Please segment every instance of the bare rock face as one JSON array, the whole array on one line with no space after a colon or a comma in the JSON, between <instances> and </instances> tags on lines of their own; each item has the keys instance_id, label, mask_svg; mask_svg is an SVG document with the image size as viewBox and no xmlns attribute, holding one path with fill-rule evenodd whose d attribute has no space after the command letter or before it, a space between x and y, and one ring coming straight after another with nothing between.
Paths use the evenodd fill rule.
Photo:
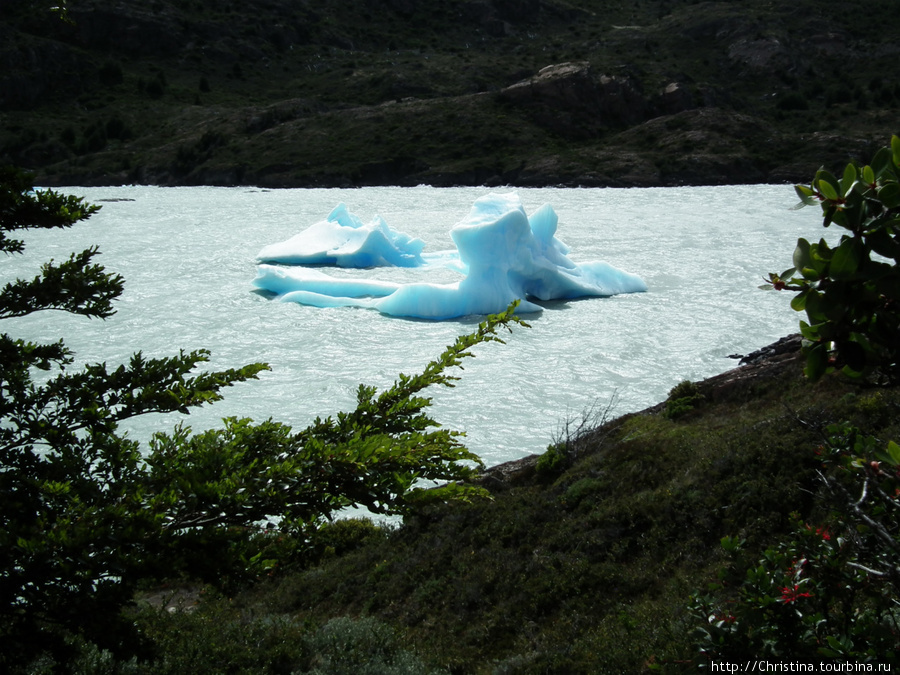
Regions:
<instances>
[{"instance_id":1,"label":"bare rock face","mask_svg":"<svg viewBox=\"0 0 900 675\"><path fill-rule=\"evenodd\" d=\"M531 109L537 123L567 137L576 139L594 136L599 129L622 127L639 123L646 118L648 107L647 102L637 83L627 76L594 75L588 62L567 62L544 67L533 77L501 90L500 98L511 105Z\"/></svg>"},{"instance_id":2,"label":"bare rock face","mask_svg":"<svg viewBox=\"0 0 900 675\"><path fill-rule=\"evenodd\" d=\"M686 86L678 82L673 82L668 84L660 94L658 99L657 106L660 114L671 115L691 109L695 107L693 96Z\"/></svg>"},{"instance_id":3,"label":"bare rock face","mask_svg":"<svg viewBox=\"0 0 900 675\"><path fill-rule=\"evenodd\" d=\"M789 71L792 65L792 56L790 50L779 39L772 37L767 38L747 39L739 40L730 45L728 51L728 57L735 63L756 71L771 72Z\"/></svg>"},{"instance_id":4,"label":"bare rock face","mask_svg":"<svg viewBox=\"0 0 900 675\"><path fill-rule=\"evenodd\" d=\"M502 95L509 100L517 103L526 104L537 102L550 102L559 105L584 103L595 92L589 62L568 62L548 66L542 69L533 77L519 82L503 90Z\"/></svg>"},{"instance_id":5,"label":"bare rock face","mask_svg":"<svg viewBox=\"0 0 900 675\"><path fill-rule=\"evenodd\" d=\"M637 82L628 77L602 75L599 79L600 110L603 123L608 126L629 126L640 123L647 118L648 110L647 102Z\"/></svg>"}]
</instances>

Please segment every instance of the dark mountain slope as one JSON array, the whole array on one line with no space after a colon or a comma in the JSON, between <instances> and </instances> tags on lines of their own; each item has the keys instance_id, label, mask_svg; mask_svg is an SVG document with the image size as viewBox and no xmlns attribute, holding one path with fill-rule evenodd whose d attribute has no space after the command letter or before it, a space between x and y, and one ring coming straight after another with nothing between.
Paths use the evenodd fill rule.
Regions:
<instances>
[{"instance_id":1,"label":"dark mountain slope","mask_svg":"<svg viewBox=\"0 0 900 675\"><path fill-rule=\"evenodd\" d=\"M318 185L410 184L639 185L805 180L820 163L867 156L898 128L900 27L891 17L891 0L875 0L864 7L836 0L705 2L662 0L628 3L581 0L365 0L249 0L245 2L88 0L70 2L70 24L28 0L9 0L0 9L0 160L33 168L42 183L112 183Z\"/></svg>"}]
</instances>

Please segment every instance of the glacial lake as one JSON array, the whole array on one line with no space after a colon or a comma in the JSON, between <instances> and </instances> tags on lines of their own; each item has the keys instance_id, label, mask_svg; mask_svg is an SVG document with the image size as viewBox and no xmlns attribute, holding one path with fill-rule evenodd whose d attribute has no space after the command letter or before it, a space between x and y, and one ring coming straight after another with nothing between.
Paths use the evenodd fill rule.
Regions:
<instances>
[{"instance_id":1,"label":"glacial lake","mask_svg":"<svg viewBox=\"0 0 900 675\"><path fill-rule=\"evenodd\" d=\"M460 334L474 329L481 317L435 322L398 319L357 308L323 309L273 301L253 291L257 254L264 245L285 240L326 216L341 201L365 222L380 214L391 228L425 240L425 253L454 248L448 232L479 196L506 188L375 188L349 189L167 188L136 186L59 189L103 206L97 215L68 230L25 232L26 254L0 258L0 280L34 276L45 259L65 260L70 253L95 245L103 252L96 260L127 281L115 315L104 322L50 311L3 322L2 330L18 338L49 342L64 338L79 363L124 363L136 350L155 358L204 347L213 351L209 368L229 368L256 361L267 361L273 370L225 391L225 400L189 415L151 415L126 424L130 435L142 440L181 421L198 430L216 427L224 416L270 418L302 428L315 419L353 408L359 383L388 387L400 373L417 373ZM789 210L797 201L791 185L639 189L516 189L529 214L546 202L559 214L558 238L568 245L573 262L602 260L644 278L649 292L604 298L545 303L544 312L524 316L531 326L506 335L506 343L479 346L454 388L433 389L433 415L443 426L467 432L467 445L490 466L544 451L567 419L579 419L583 411L615 400L614 415L632 412L661 401L678 381L702 379L737 366L729 355L748 353L797 330L799 315L789 308L791 294L759 290L768 272L787 269L798 236L816 240L824 234L818 209ZM395 281L453 282L460 277L450 270L377 268L365 270L325 270L331 275Z\"/></svg>"}]
</instances>

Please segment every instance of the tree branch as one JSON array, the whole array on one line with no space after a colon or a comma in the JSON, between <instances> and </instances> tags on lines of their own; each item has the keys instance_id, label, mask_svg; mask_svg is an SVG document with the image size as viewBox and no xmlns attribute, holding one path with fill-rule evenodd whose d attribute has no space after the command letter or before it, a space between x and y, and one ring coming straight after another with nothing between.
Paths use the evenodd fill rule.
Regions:
<instances>
[{"instance_id":1,"label":"tree branch","mask_svg":"<svg viewBox=\"0 0 900 675\"><path fill-rule=\"evenodd\" d=\"M0 293L0 319L24 316L37 311L51 309L64 311L91 317L107 318L113 314L112 301L123 293L124 281L120 275L107 274L102 266L90 263L91 259L100 252L95 246L78 254L72 254L67 262L55 266L52 261L42 266L41 274L30 281L18 279L14 282L7 283Z\"/></svg>"}]
</instances>

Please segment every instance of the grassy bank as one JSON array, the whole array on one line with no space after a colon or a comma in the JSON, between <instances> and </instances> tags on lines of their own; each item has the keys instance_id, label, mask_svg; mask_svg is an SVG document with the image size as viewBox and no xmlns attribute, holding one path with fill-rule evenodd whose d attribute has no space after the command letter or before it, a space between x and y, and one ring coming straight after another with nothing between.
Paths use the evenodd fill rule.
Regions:
<instances>
[{"instance_id":1,"label":"grassy bank","mask_svg":"<svg viewBox=\"0 0 900 675\"><path fill-rule=\"evenodd\" d=\"M392 530L356 521L340 522L325 532L319 560L305 569L284 570L250 588L225 594L208 590L190 612L143 608L136 617L163 656L146 672L234 672L401 673L424 672L479 673L639 673L659 665L666 672L694 672L700 663L693 643L697 621L687 611L690 595L706 588L726 559L718 542L727 535L741 537L751 556L790 531L794 513L806 522L821 522L832 507L815 474L822 462L816 454L827 424L846 420L881 438L900 438L900 391L863 388L833 376L811 385L804 377L795 351L697 383L689 405L666 402L640 413L622 416L570 435L563 462L528 461L487 471L483 482L494 498L478 504L434 507Z\"/></svg>"}]
</instances>

